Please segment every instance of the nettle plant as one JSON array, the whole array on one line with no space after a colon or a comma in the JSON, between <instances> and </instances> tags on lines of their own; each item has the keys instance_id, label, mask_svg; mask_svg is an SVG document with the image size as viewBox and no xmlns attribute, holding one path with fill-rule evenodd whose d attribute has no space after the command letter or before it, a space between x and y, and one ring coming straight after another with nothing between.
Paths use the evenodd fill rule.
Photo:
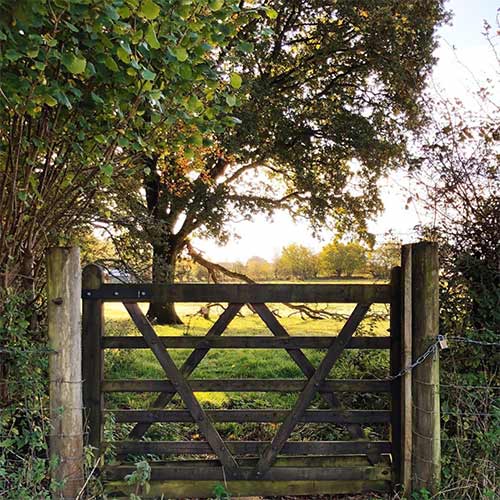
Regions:
<instances>
[{"instance_id":1,"label":"nettle plant","mask_svg":"<svg viewBox=\"0 0 500 500\"><path fill-rule=\"evenodd\" d=\"M2 126L0 133L0 270L3 286L10 286L20 274L31 277L36 274L39 257L47 243L57 243L60 234L67 233L89 218L97 194L104 192L115 177L135 175L135 157L165 149L188 143L188 153L193 155L196 147L210 143L210 136L235 123L231 113L236 101L242 77L224 71L224 67L215 63L217 52L232 40L247 21L260 15L259 9L242 9L236 0L20 0L16 2L0 2L0 119Z\"/></svg>"}]
</instances>

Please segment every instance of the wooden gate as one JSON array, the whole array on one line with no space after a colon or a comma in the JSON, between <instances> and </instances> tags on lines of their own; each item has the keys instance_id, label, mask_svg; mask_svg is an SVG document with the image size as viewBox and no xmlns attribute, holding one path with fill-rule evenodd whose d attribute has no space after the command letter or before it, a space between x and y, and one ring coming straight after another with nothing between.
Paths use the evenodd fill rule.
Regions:
<instances>
[{"instance_id":1,"label":"wooden gate","mask_svg":"<svg viewBox=\"0 0 500 500\"><path fill-rule=\"evenodd\" d=\"M84 403L87 413L89 443L102 451L110 445L122 461L117 465L101 463L109 492L126 494L128 490L124 477L135 470L134 464L126 461L126 457L160 457L163 461L151 462L150 496L173 498L213 496L214 485L221 482L232 495L309 495L391 490L399 480L402 459L400 379L339 380L327 378L344 349L390 349L390 373L397 374L401 368L400 269L393 270L390 284L353 285L303 284L210 285L198 284L155 285L149 284L105 284L100 268L91 264L83 272L83 357ZM284 349L303 374L303 379L262 379L196 380L189 377L212 348L221 349ZM137 304L155 299L174 302L227 303L227 307L205 336L159 336ZM290 335L265 303L355 303L352 312L340 331L327 336ZM104 373L103 352L107 349L145 349L151 350L165 373L165 380L107 380ZM206 410L199 402L194 392L294 392L298 395L292 409L243 409ZM226 441L216 428L218 422L272 422L277 424L275 437L270 441ZM116 337L104 335L103 302L123 302L141 336ZM158 422L190 422L197 424L203 441L151 441L142 439L151 425ZM290 437L298 423L346 424L351 439L343 441L293 441ZM245 304L255 311L272 334L267 336L223 336L225 329ZM158 392L153 408L109 411L103 405L105 392ZM360 336L354 334L371 305L381 303L390 305L390 336ZM345 392L390 393L391 407L379 410L350 410L342 408L340 394ZM109 443L103 439L103 421L107 413L112 413L116 422L135 424L126 440ZM384 424L388 429L388 439L375 441L364 436L363 425ZM193 349L183 365L177 367L168 351L176 348ZM323 360L315 368L302 349L323 349ZM186 409L164 409L177 393L182 400ZM322 409L309 409L310 403L318 392L323 401Z\"/></svg>"}]
</instances>

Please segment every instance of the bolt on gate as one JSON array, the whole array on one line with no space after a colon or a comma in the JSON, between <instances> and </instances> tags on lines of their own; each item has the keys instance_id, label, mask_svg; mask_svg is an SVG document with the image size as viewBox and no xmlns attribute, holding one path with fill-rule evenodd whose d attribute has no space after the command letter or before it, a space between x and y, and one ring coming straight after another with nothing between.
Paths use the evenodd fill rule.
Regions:
<instances>
[{"instance_id":1,"label":"bolt on gate","mask_svg":"<svg viewBox=\"0 0 500 500\"><path fill-rule=\"evenodd\" d=\"M437 255L435 246L424 243L405 247L402 267L393 268L389 284L214 284L107 284L102 270L96 265L87 266L83 273L83 317L82 358L83 398L89 443L102 453L110 446L121 462L108 465L102 457L100 467L108 492L115 495L127 495L131 488L124 479L135 470L134 461L141 457L159 457L151 465L150 489L147 496L177 498L213 496L214 487L222 482L233 495L304 495L390 491L403 485L408 492L412 483L432 488L439 479L439 406L437 380L437 351L415 369L420 371L419 386L415 390L410 370L404 368L412 362L412 347L418 350L435 339L437 312L436 282L437 262L428 256ZM190 377L211 349L284 349L303 375L303 379L196 379ZM138 305L153 300L200 303L216 302L229 304L204 336L159 336ZM356 305L337 335L290 335L270 309L268 303L346 303ZM160 380L108 380L104 371L104 352L108 349L150 349L166 376ZM201 392L277 392L298 394L290 409L205 409L194 394ZM390 372L385 379L333 379L328 376L345 349L389 350ZM242 441L225 439L217 426L223 422L276 424L276 434L268 441ZM104 330L104 302L122 302L140 335L134 336L108 336ZM198 427L202 440L180 441L152 441L146 434L153 423L191 423ZM349 438L341 441L300 441L292 438L297 424L344 424ZM390 306L389 336L360 336L355 333L371 305L383 303ZM271 335L222 335L244 305L248 305L261 319ZM111 392L158 393L150 409L110 409L105 407L104 395ZM388 393L391 407L384 409L345 409L342 405L342 393ZM125 440L111 442L104 441L104 422L106 415L112 415L115 422L133 424ZM367 438L363 428L374 424L386 426L386 439L372 440ZM178 367L168 352L172 349L193 349L185 361ZM325 355L315 367L303 349L320 349ZM176 395L182 400L184 409L166 408ZM318 408L309 408L318 394L321 400ZM415 314L424 311L426 318L415 321ZM414 440L415 434L425 436L426 440Z\"/></svg>"}]
</instances>

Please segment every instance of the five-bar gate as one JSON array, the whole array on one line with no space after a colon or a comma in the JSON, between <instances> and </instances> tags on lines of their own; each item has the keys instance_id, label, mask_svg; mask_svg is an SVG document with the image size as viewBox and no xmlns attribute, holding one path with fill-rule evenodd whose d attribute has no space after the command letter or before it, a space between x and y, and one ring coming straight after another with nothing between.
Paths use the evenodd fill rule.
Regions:
<instances>
[{"instance_id":1,"label":"five-bar gate","mask_svg":"<svg viewBox=\"0 0 500 500\"><path fill-rule=\"evenodd\" d=\"M83 276L83 359L84 401L90 444L101 450L111 445L122 462L117 465L101 464L109 492L126 494L128 490L124 477L136 468L126 457L157 456L163 461L151 462L151 496L174 498L213 496L214 485L221 482L234 495L309 495L391 490L399 480L402 460L401 417L402 408L400 379L339 380L328 377L344 349L390 349L390 372L397 375L401 368L401 344L400 269L394 268L390 284L345 285L315 284L219 284L215 285L193 284L156 285L149 284L106 284L99 266L92 265L85 268ZM303 374L303 379L258 379L200 380L189 377L212 349L247 349L284 349ZM225 310L204 336L159 336L137 304L155 299L171 302L228 303ZM353 303L353 311L341 329L331 335L290 335L268 307L268 303ZM165 373L163 380L107 380L104 371L103 354L106 349L150 349ZM290 409L204 409L194 393L209 392L294 392L298 396ZM272 422L276 424L276 432L271 441L229 441L222 438L217 427L218 422ZM141 335L121 337L104 335L103 303L122 302ZM153 441L144 439L150 426L158 422L189 422L197 425L202 441ZM299 423L345 424L351 438L344 441L299 441L289 439ZM244 305L250 306L273 335L263 336L223 336L224 331ZM103 395L108 392L144 392L158 393L152 408L112 411L105 408ZM372 304L390 304L390 334L386 336L356 336L357 329ZM362 409L352 410L343 408L340 395L347 392L390 393L391 406L382 410ZM103 437L103 424L106 413L112 413L116 422L134 424L126 440L106 444ZM369 440L363 431L363 425L385 424L389 429L387 440ZM178 348L193 350L181 366L175 364L168 350ZM318 366L313 366L303 349L321 349L325 354ZM185 409L165 409L176 394L182 399ZM320 409L311 409L310 404L318 393L323 401Z\"/></svg>"}]
</instances>

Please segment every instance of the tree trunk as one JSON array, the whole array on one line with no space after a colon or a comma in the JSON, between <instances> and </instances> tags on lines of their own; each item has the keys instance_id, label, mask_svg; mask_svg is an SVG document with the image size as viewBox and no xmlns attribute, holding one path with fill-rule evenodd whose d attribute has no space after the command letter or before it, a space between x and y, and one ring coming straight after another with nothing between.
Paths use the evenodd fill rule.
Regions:
<instances>
[{"instance_id":1,"label":"tree trunk","mask_svg":"<svg viewBox=\"0 0 500 500\"><path fill-rule=\"evenodd\" d=\"M177 251L169 244L163 245L153 245L153 267L152 280L154 284L170 284L174 282L177 255ZM148 318L161 325L168 325L183 324L175 309L175 304L171 302L165 303L164 302L152 301L147 314Z\"/></svg>"},{"instance_id":2,"label":"tree trunk","mask_svg":"<svg viewBox=\"0 0 500 500\"><path fill-rule=\"evenodd\" d=\"M164 220L168 211L161 196L161 179L156 167L157 157L150 158L144 157L144 162L151 172L143 178L148 210L153 218L154 227L161 228L160 233L150 240L153 249L152 283L157 284L174 283L176 262L179 251L179 247ZM165 325L184 324L176 312L174 303L166 303L155 301L150 303L147 317L159 324Z\"/></svg>"}]
</instances>

